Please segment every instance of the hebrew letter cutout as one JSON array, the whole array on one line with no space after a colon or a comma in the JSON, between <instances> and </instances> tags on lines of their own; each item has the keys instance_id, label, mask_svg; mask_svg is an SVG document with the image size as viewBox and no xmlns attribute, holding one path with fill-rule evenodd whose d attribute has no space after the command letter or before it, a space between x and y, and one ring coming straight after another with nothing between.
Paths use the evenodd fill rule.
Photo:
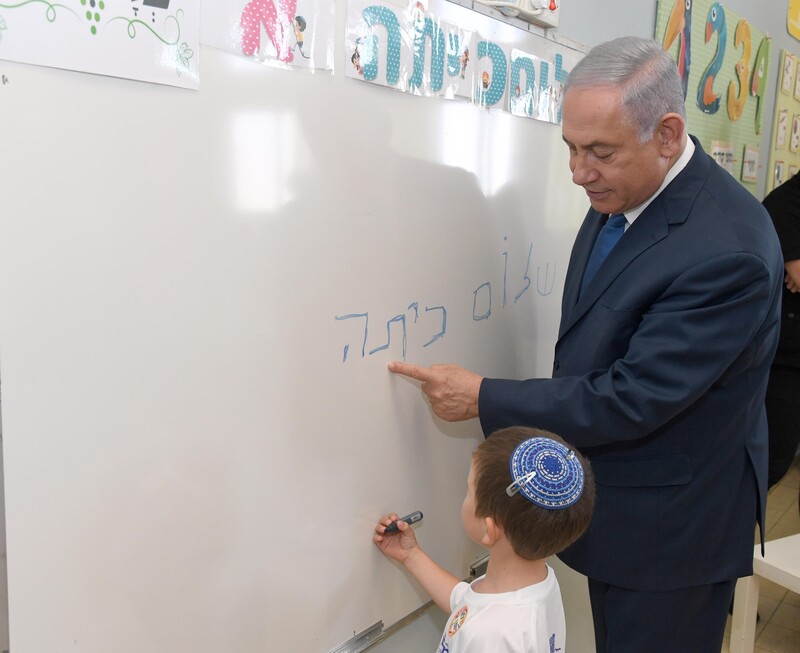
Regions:
<instances>
[{"instance_id":1,"label":"hebrew letter cutout","mask_svg":"<svg viewBox=\"0 0 800 653\"><path fill-rule=\"evenodd\" d=\"M413 61L413 73L409 83L413 87L422 86L425 61L425 42L426 36L430 36L431 46L431 87L432 91L438 91L442 88L445 51L445 42L444 35L440 27L434 23L431 18L426 17L422 28L415 28L415 33L413 45L414 56Z\"/></svg>"},{"instance_id":2,"label":"hebrew letter cutout","mask_svg":"<svg viewBox=\"0 0 800 653\"><path fill-rule=\"evenodd\" d=\"M480 83L478 95L479 99L479 103L483 106L492 106L499 102L504 92L507 80L507 65L506 56L502 49L495 43L484 41L478 42L478 59L487 56L491 59L492 65L492 72L490 76L487 72L483 72L483 78Z\"/></svg>"},{"instance_id":3,"label":"hebrew letter cutout","mask_svg":"<svg viewBox=\"0 0 800 653\"><path fill-rule=\"evenodd\" d=\"M535 70L533 61L528 57L518 56L513 59L511 64L509 110L516 115L532 116L535 103ZM524 90L520 83L520 72L525 71L525 81Z\"/></svg>"},{"instance_id":4,"label":"hebrew letter cutout","mask_svg":"<svg viewBox=\"0 0 800 653\"><path fill-rule=\"evenodd\" d=\"M569 71L563 68L563 56L560 54L555 54L555 80L557 84L564 85ZM557 119L559 123L561 123L563 102L559 101ZM559 93L559 98L563 97L563 93Z\"/></svg>"},{"instance_id":5,"label":"hebrew letter cutout","mask_svg":"<svg viewBox=\"0 0 800 653\"><path fill-rule=\"evenodd\" d=\"M368 313L362 314L349 314L341 316L334 316L337 321L345 320L355 318L365 318L364 331L364 336L362 344L361 353L362 359L365 355L365 348L368 336ZM343 351L343 363L346 362L349 350L349 344L345 344Z\"/></svg>"},{"instance_id":6,"label":"hebrew letter cutout","mask_svg":"<svg viewBox=\"0 0 800 653\"><path fill-rule=\"evenodd\" d=\"M555 78L556 82L561 83L561 84L565 83L568 75L569 71L563 68L563 56L558 53L555 56L555 69L556 67Z\"/></svg>"},{"instance_id":7,"label":"hebrew letter cutout","mask_svg":"<svg viewBox=\"0 0 800 653\"><path fill-rule=\"evenodd\" d=\"M449 32L448 37L447 62L447 68L449 76L455 76L459 74L462 66L461 55L459 50L460 38L457 33Z\"/></svg>"},{"instance_id":8,"label":"hebrew letter cutout","mask_svg":"<svg viewBox=\"0 0 800 653\"><path fill-rule=\"evenodd\" d=\"M367 25L371 27L379 23L387 29L387 60L386 79L388 84L396 85L399 79L401 44L400 30L398 20L394 12L385 7L373 5L362 10L362 15ZM377 77L379 53L378 36L373 34L370 38L371 47L366 49L364 54L365 62L363 68L364 78L371 81Z\"/></svg>"},{"instance_id":9,"label":"hebrew letter cutout","mask_svg":"<svg viewBox=\"0 0 800 653\"><path fill-rule=\"evenodd\" d=\"M243 10L241 18L242 40L242 52L249 57L259 51L261 44L261 24L265 30L277 52L277 56L280 61L289 62L293 61L292 39L294 38L293 22L295 17L297 0L279 0L277 5L271 0L251 0Z\"/></svg>"},{"instance_id":10,"label":"hebrew letter cutout","mask_svg":"<svg viewBox=\"0 0 800 653\"><path fill-rule=\"evenodd\" d=\"M427 342L422 347L426 347L432 343L445 335L446 331L446 325L447 315L446 310L444 306L436 306L432 307L425 307L425 311L427 312L435 310L442 310L442 321L441 328L440 332L436 334Z\"/></svg>"},{"instance_id":11,"label":"hebrew letter cutout","mask_svg":"<svg viewBox=\"0 0 800 653\"><path fill-rule=\"evenodd\" d=\"M540 94L546 93L549 83L549 63L543 60L540 65L540 77L539 84Z\"/></svg>"}]
</instances>

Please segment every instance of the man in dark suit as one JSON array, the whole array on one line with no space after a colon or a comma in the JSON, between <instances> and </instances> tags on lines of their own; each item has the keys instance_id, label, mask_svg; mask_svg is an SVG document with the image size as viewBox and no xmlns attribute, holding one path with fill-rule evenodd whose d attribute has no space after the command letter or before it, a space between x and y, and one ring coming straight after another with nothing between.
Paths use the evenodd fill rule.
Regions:
<instances>
[{"instance_id":1,"label":"man in dark suit","mask_svg":"<svg viewBox=\"0 0 800 653\"><path fill-rule=\"evenodd\" d=\"M590 460L596 476L598 502L587 534L559 557L588 578L598 651L618 653L719 653L736 578L751 574L754 525L762 522L766 499L767 435L764 396L779 329L782 259L777 237L764 207L687 136L681 82L673 59L654 41L628 37L596 46L570 73L565 86L562 133L569 150L573 182L584 188L592 205L575 240L566 277L552 379L506 380L485 378L455 365L419 367L393 361L390 370L419 379L436 415L452 421L479 417L485 435L507 425L530 425L554 431L580 448ZM599 262L594 249L611 251Z\"/></svg>"}]
</instances>

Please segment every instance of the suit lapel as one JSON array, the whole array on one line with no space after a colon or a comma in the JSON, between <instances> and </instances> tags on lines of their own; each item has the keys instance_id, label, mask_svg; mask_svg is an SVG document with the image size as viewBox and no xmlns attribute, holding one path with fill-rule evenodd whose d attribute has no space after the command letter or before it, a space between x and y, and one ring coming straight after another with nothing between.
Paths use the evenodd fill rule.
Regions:
<instances>
[{"instance_id":1,"label":"suit lapel","mask_svg":"<svg viewBox=\"0 0 800 653\"><path fill-rule=\"evenodd\" d=\"M581 284L584 272L595 241L602 226L604 219L602 214L590 208L577 234L572 250L565 280L564 292L562 300L562 313L561 330L564 326L564 317L569 315L578 302Z\"/></svg>"},{"instance_id":2,"label":"suit lapel","mask_svg":"<svg viewBox=\"0 0 800 653\"><path fill-rule=\"evenodd\" d=\"M697 141L693 138L696 149L688 165L643 212L628 229L596 274L582 296L579 296L581 282L586 265L602 222L602 214L590 209L575 242L568 271L562 303L562 318L559 331L559 340L578 322L626 267L646 250L668 235L670 225L685 222L708 173L709 158L704 152Z\"/></svg>"},{"instance_id":3,"label":"suit lapel","mask_svg":"<svg viewBox=\"0 0 800 653\"><path fill-rule=\"evenodd\" d=\"M651 205L645 211L628 229L618 243L610 253L582 295L572 304L572 308L562 319L559 337L563 337L576 322L591 308L623 270L644 251L668 235L668 224L660 208ZM585 269L587 253L582 267Z\"/></svg>"}]
</instances>

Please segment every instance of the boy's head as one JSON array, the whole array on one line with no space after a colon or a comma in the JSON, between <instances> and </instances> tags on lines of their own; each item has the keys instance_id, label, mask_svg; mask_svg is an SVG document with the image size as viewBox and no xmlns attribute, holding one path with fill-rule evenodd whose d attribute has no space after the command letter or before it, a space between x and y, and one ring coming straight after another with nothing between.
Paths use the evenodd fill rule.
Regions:
<instances>
[{"instance_id":1,"label":"boy's head","mask_svg":"<svg viewBox=\"0 0 800 653\"><path fill-rule=\"evenodd\" d=\"M588 527L594 506L595 490L593 475L590 466L576 450L554 434L534 428L512 427L497 431L479 445L473 455L467 496L464 503L463 518L466 530L472 539L480 542L479 521L489 517L500 527L517 555L528 560L542 559L561 551L578 539ZM536 461L545 465L534 475ZM512 476L512 459L516 451L514 472ZM554 477L545 480L552 470Z\"/></svg>"}]
</instances>

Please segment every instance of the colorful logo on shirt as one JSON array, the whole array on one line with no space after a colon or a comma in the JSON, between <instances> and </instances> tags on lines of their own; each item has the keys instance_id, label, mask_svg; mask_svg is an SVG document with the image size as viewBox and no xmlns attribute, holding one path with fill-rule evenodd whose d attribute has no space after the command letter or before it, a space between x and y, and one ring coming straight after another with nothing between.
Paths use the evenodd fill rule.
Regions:
<instances>
[{"instance_id":1,"label":"colorful logo on shirt","mask_svg":"<svg viewBox=\"0 0 800 653\"><path fill-rule=\"evenodd\" d=\"M456 612L451 621L450 625L448 629L448 634L451 638L456 634L463 625L467 617L468 610L468 606L464 606L457 612Z\"/></svg>"}]
</instances>

